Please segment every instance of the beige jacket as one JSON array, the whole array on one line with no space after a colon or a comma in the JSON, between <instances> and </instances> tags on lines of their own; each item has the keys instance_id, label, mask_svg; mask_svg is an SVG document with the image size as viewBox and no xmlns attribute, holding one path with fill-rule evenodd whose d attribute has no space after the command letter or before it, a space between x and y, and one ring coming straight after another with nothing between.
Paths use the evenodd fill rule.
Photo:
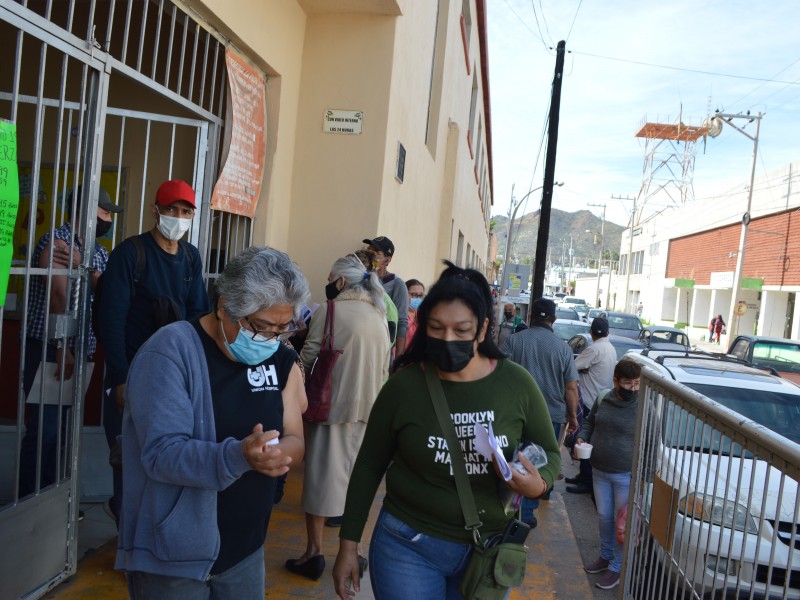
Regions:
<instances>
[{"instance_id":1,"label":"beige jacket","mask_svg":"<svg viewBox=\"0 0 800 600\"><path fill-rule=\"evenodd\" d=\"M334 347L343 351L334 368L331 407L328 424L367 421L373 404L388 374L391 348L386 318L369 300L367 294L357 290L344 290L335 300L334 327ZM300 357L307 370L311 368L318 354L321 345L327 310L327 303L320 306L311 318L308 335Z\"/></svg>"}]
</instances>

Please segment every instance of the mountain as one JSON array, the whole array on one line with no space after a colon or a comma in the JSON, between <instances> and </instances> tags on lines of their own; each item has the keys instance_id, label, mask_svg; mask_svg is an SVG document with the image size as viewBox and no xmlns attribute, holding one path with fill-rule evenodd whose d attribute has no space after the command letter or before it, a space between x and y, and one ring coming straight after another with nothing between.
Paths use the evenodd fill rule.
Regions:
<instances>
[{"instance_id":1,"label":"mountain","mask_svg":"<svg viewBox=\"0 0 800 600\"><path fill-rule=\"evenodd\" d=\"M572 239L573 254L576 266L590 264L594 267L600 250L599 235L602 220L586 209L571 213L552 208L548 241L548 256L551 263L561 264L563 256L564 265L569 264L570 235ZM510 255L512 261L517 260L521 263L532 263L536 250L540 210L515 218ZM621 234L627 227L606 221L604 226L605 248L604 259L610 258L619 259ZM498 258L503 259L506 246L508 218L504 216L494 216L495 226L494 230L497 235L498 245ZM593 243L595 236L586 230L598 233L598 244Z\"/></svg>"}]
</instances>

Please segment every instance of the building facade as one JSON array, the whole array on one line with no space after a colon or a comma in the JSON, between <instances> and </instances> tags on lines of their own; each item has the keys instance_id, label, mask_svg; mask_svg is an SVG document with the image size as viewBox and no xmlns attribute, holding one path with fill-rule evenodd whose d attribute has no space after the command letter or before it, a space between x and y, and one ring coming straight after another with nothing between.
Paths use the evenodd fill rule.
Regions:
<instances>
[{"instance_id":1,"label":"building facade","mask_svg":"<svg viewBox=\"0 0 800 600\"><path fill-rule=\"evenodd\" d=\"M800 274L792 268L792 263L800 260L800 194L798 190L800 162L795 162L755 179L741 274L741 288L734 294L732 289L749 190L747 184L742 184L723 194L667 212L634 228L632 262L627 307L643 304L643 315L652 322L684 324L701 335L715 315L721 314L728 321L732 306L739 306L740 314L727 324L728 339L738 332L800 339L800 309L795 300L800 287ZM629 230L622 236L620 269L611 286L618 309L624 308L630 236Z\"/></svg>"}]
</instances>

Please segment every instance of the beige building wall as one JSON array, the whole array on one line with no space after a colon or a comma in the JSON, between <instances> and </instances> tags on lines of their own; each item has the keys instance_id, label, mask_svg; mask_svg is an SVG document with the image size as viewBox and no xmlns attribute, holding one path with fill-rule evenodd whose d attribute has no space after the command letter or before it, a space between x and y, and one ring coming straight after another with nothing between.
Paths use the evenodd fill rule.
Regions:
<instances>
[{"instance_id":1,"label":"beige building wall","mask_svg":"<svg viewBox=\"0 0 800 600\"><path fill-rule=\"evenodd\" d=\"M320 300L332 260L362 245L361 239L383 234L391 238L398 248L390 269L405 279L415 277L430 285L441 270L441 259L457 260L459 232L464 236L460 264L486 268L490 185L487 151L476 0L373 0L298 0L248 1L206 0L189 4L268 74L268 150L267 171L254 224L253 243L266 243L288 251L308 275L316 301ZM363 132L359 135L323 133L323 115L328 108L364 111ZM394 177L399 143L406 149L405 176L402 184ZM470 27L468 72L460 21L463 12ZM477 86L477 101L472 111L473 86ZM474 143L474 155L469 151L468 131ZM483 133L476 141L479 121Z\"/></svg>"}]
</instances>

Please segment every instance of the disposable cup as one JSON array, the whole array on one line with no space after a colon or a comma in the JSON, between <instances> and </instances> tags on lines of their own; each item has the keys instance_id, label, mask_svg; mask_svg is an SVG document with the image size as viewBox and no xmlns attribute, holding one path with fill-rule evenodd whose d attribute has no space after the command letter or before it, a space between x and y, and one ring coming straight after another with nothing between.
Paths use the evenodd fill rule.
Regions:
<instances>
[{"instance_id":1,"label":"disposable cup","mask_svg":"<svg viewBox=\"0 0 800 600\"><path fill-rule=\"evenodd\" d=\"M574 446L575 453L578 459L586 459L590 458L593 447L592 444L586 443L578 444Z\"/></svg>"}]
</instances>

